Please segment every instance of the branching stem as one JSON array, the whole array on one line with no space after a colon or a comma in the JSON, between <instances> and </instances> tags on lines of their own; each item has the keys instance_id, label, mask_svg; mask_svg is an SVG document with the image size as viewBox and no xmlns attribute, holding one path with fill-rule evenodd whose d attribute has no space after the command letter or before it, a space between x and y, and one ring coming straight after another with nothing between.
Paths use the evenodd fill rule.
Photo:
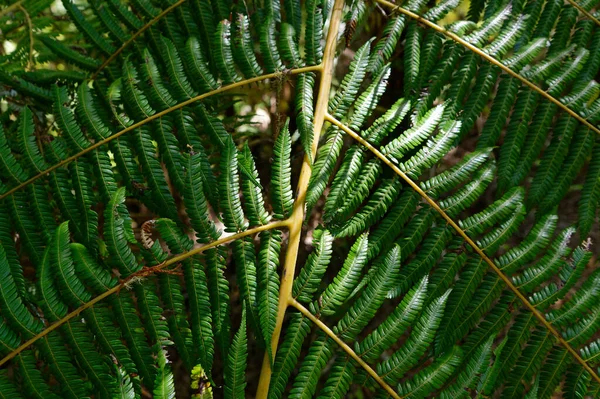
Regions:
<instances>
[{"instance_id":1,"label":"branching stem","mask_svg":"<svg viewBox=\"0 0 600 399\"><path fill-rule=\"evenodd\" d=\"M294 298L291 298L289 304L298 310L316 325L332 339L351 357L385 390L389 393L389 395L396 399L402 399L379 375L363 360L358 356L354 350L350 347L340 338L325 324Z\"/></svg>"},{"instance_id":2,"label":"branching stem","mask_svg":"<svg viewBox=\"0 0 600 399\"><path fill-rule=\"evenodd\" d=\"M277 72L263 75L233 83L194 97L155 114L132 125L110 136L103 140L97 142L83 150L61 161L9 190L0 196L0 201L17 191L36 181L51 172L74 161L88 153L108 143L133 130L151 122L179 109L217 94L223 93L247 85L269 79L278 78L282 73L295 75L296 74L321 70L321 65L310 66L288 70L283 72Z\"/></svg>"},{"instance_id":3,"label":"branching stem","mask_svg":"<svg viewBox=\"0 0 600 399\"><path fill-rule=\"evenodd\" d=\"M518 298L528 310L532 312L539 321L573 356L590 374L594 379L600 383L600 378L596 372L587 363L579 354L546 319L543 314L532 305L526 297L521 293L508 276L504 274L484 252L448 214L430 197L411 179L403 172L382 153L363 138L332 116L327 113L326 120L338 127L368 149L388 166L397 174L423 198L433 208L443 217L446 221L473 249L489 266Z\"/></svg>"},{"instance_id":4,"label":"branching stem","mask_svg":"<svg viewBox=\"0 0 600 399\"><path fill-rule=\"evenodd\" d=\"M37 341L79 315L83 311L92 307L109 296L118 292L124 287L131 283L134 279L138 279L141 275L146 276L164 271L168 267L207 250L253 234L268 230L286 227L289 225L289 220L273 222L222 238L200 247L184 253L175 256L158 265L140 270L141 273L135 273L122 280L114 287L95 297L81 306L46 328L11 352L6 356L0 360L0 367L9 361Z\"/></svg>"},{"instance_id":5,"label":"branching stem","mask_svg":"<svg viewBox=\"0 0 600 399\"><path fill-rule=\"evenodd\" d=\"M386 0L376 0L376 2L391 9L396 12L403 14L436 31L450 38L486 60L487 61L519 81L557 106L584 125L598 134L600 134L600 129L581 116L573 110L542 89L535 84L503 64L498 60L484 52L477 47L466 41L454 33L449 31L433 22L423 18L423 17Z\"/></svg>"},{"instance_id":6,"label":"branching stem","mask_svg":"<svg viewBox=\"0 0 600 399\"><path fill-rule=\"evenodd\" d=\"M293 280L295 272L305 210L305 202L308 185L312 170L310 159L314 159L316 155L320 134L324 123L328 105L332 79L337 39L344 4L344 0L335 0L331 16L322 62L319 69L321 73L320 81L315 109L313 137L311 150L312 156L305 154L299 177L289 228L289 238L282 272L279 295L277 320L271 340L271 353L276 353L285 313L292 295ZM258 399L267 399L272 372L271 365L271 360L267 352L264 357L256 397Z\"/></svg>"}]
</instances>

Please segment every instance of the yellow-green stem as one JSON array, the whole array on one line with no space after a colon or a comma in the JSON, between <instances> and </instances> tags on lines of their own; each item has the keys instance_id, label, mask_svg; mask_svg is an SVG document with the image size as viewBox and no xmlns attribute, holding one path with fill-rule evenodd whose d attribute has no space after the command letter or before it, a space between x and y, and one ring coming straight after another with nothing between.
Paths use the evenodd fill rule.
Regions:
<instances>
[{"instance_id":1,"label":"yellow-green stem","mask_svg":"<svg viewBox=\"0 0 600 399\"><path fill-rule=\"evenodd\" d=\"M546 329L552 333L562 346L570 352L573 356L590 374L594 379L600 383L600 378L598 375L577 352L547 320L542 313L535 308L513 283L511 279L498 268L495 264L483 251L449 215L410 178L403 172L382 153L363 138L332 116L327 114L325 119L338 127L368 149L388 166L419 194L424 200L442 216L446 221L473 249L488 265L517 297L529 311L531 311L538 320Z\"/></svg>"},{"instance_id":2,"label":"yellow-green stem","mask_svg":"<svg viewBox=\"0 0 600 399\"><path fill-rule=\"evenodd\" d=\"M344 0L336 0L333 7L322 61L320 70L321 74L315 110L313 138L311 151L312 157L305 155L299 177L296 193L296 197L290 219L288 243L281 278L276 325L271 340L271 354L276 353L284 317L287 308L292 298L292 288L304 218L306 193L312 170L310 159L315 159L321 130L323 126L328 105L332 78L338 31L342 15ZM265 353L256 396L257 399L267 399L272 372L271 367L271 360L268 353Z\"/></svg>"},{"instance_id":3,"label":"yellow-green stem","mask_svg":"<svg viewBox=\"0 0 600 399\"><path fill-rule=\"evenodd\" d=\"M600 26L600 20L594 17L591 13L586 10L573 0L568 0L566 1L570 4L589 19L599 26Z\"/></svg>"},{"instance_id":4,"label":"yellow-green stem","mask_svg":"<svg viewBox=\"0 0 600 399\"><path fill-rule=\"evenodd\" d=\"M292 298L289 304L294 307L315 324L331 338L351 357L386 391L395 399L402 399L377 373L377 372L370 367L361 357L340 338L326 325L301 304L299 302Z\"/></svg>"}]
</instances>

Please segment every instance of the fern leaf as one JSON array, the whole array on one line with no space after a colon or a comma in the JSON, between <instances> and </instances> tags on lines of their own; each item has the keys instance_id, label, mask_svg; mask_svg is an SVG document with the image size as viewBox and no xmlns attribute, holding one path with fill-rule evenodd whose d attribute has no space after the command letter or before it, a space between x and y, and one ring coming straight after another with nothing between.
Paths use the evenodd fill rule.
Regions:
<instances>
[{"instance_id":1,"label":"fern leaf","mask_svg":"<svg viewBox=\"0 0 600 399\"><path fill-rule=\"evenodd\" d=\"M244 390L246 385L245 376L246 363L248 355L247 350L246 323L246 310L243 306L240 327L233 340L229 353L228 359L225 366L225 378L224 397L234 399L244 396Z\"/></svg>"},{"instance_id":2,"label":"fern leaf","mask_svg":"<svg viewBox=\"0 0 600 399\"><path fill-rule=\"evenodd\" d=\"M461 122L450 121L443 126L440 132L436 137L429 140L426 143L415 155L400 165L400 169L406 173L410 178L416 178L421 175L424 169L432 166L439 162L442 158L454 145L455 140L460 133L461 127Z\"/></svg>"},{"instance_id":3,"label":"fern leaf","mask_svg":"<svg viewBox=\"0 0 600 399\"><path fill-rule=\"evenodd\" d=\"M54 100L54 105L53 109L56 116L57 123L59 127L64 133L69 141L69 143L76 151L80 151L88 147L90 144L84 136L83 133L77 124L72 110L65 106L69 104L69 100L67 95L67 91L65 87L60 87L55 85L53 88Z\"/></svg>"},{"instance_id":4,"label":"fern leaf","mask_svg":"<svg viewBox=\"0 0 600 399\"><path fill-rule=\"evenodd\" d=\"M242 191L244 198L244 203L246 212L250 225L262 225L269 222L270 217L266 211L262 191L262 187L259 181L259 177L254 160L249 147L246 142L242 151L238 153L238 161L240 166L242 183Z\"/></svg>"},{"instance_id":5,"label":"fern leaf","mask_svg":"<svg viewBox=\"0 0 600 399\"><path fill-rule=\"evenodd\" d=\"M372 277L368 282L362 294L338 323L333 331L346 339L353 339L366 325L369 322L383 302L387 294L397 281L400 262L400 247L395 244L388 252L383 260L376 265Z\"/></svg>"},{"instance_id":6,"label":"fern leaf","mask_svg":"<svg viewBox=\"0 0 600 399\"><path fill-rule=\"evenodd\" d=\"M428 280L425 276L421 281L410 290L404 297L402 301L394 310L384 322L382 323L361 342L355 345L355 349L358 354L367 361L373 362L401 336L417 317L424 303L428 285Z\"/></svg>"},{"instance_id":7,"label":"fern leaf","mask_svg":"<svg viewBox=\"0 0 600 399\"><path fill-rule=\"evenodd\" d=\"M209 217L207 200L204 194L204 185L202 177L202 169L201 154L195 154L187 158L187 170L183 194L184 196L184 203L186 207L186 212L190 218L190 222L196 233L196 237L199 242L205 243L218 238L219 235L213 222Z\"/></svg>"},{"instance_id":8,"label":"fern leaf","mask_svg":"<svg viewBox=\"0 0 600 399\"><path fill-rule=\"evenodd\" d=\"M159 110L163 110L173 106L177 103L167 88L161 76L157 65L152 54L148 49L144 49L143 56L144 62L141 67L141 72L143 80L146 83L144 88L153 107Z\"/></svg>"},{"instance_id":9,"label":"fern leaf","mask_svg":"<svg viewBox=\"0 0 600 399\"><path fill-rule=\"evenodd\" d=\"M488 163L475 174L472 181L468 183L451 196L446 198L439 203L446 213L453 216L458 214L462 210L467 208L484 192L486 188L492 181L495 170L495 163Z\"/></svg>"},{"instance_id":10,"label":"fern leaf","mask_svg":"<svg viewBox=\"0 0 600 399\"><path fill-rule=\"evenodd\" d=\"M421 249L416 253L414 258L400 271L400 281L388 295L390 297L396 297L405 292L418 281L421 276L426 275L443 252L443 248L449 243L452 238L451 231L445 226L437 226L432 228L428 235L421 244Z\"/></svg>"},{"instance_id":11,"label":"fern leaf","mask_svg":"<svg viewBox=\"0 0 600 399\"><path fill-rule=\"evenodd\" d=\"M386 215L370 234L368 250L368 259L372 259L384 249L388 247L396 238L411 215L416 209L418 198L413 191L406 191L403 192L395 203L389 210Z\"/></svg>"},{"instance_id":12,"label":"fern leaf","mask_svg":"<svg viewBox=\"0 0 600 399\"><path fill-rule=\"evenodd\" d=\"M353 236L358 232L363 231L371 226L379 220L395 200L399 193L401 186L399 179L392 179L390 180L384 180L380 186L373 194L366 205L360 211L347 221L340 227L335 229L333 233L337 237Z\"/></svg>"},{"instance_id":13,"label":"fern leaf","mask_svg":"<svg viewBox=\"0 0 600 399\"><path fill-rule=\"evenodd\" d=\"M320 333L310 346L309 350L299 368L299 370L289 394L289 399L312 398L316 390L318 381L322 371L334 353L332 352L334 341L323 334L325 333Z\"/></svg>"},{"instance_id":14,"label":"fern leaf","mask_svg":"<svg viewBox=\"0 0 600 399\"><path fill-rule=\"evenodd\" d=\"M231 36L231 24L228 20L224 19L218 25L213 35L211 48L213 57L222 79L225 84L233 83L240 79L234 67L232 47L230 36Z\"/></svg>"},{"instance_id":15,"label":"fern leaf","mask_svg":"<svg viewBox=\"0 0 600 399\"><path fill-rule=\"evenodd\" d=\"M83 14L79 9L76 4L69 0L63 0L62 4L78 29L93 43L102 51L107 54L111 54L116 50L114 46L109 43L85 18Z\"/></svg>"},{"instance_id":16,"label":"fern leaf","mask_svg":"<svg viewBox=\"0 0 600 399\"><path fill-rule=\"evenodd\" d=\"M27 180L28 176L27 174L10 150L10 148L7 142L3 127L0 124L0 169L5 177L15 184L19 184Z\"/></svg>"},{"instance_id":17,"label":"fern leaf","mask_svg":"<svg viewBox=\"0 0 600 399\"><path fill-rule=\"evenodd\" d=\"M233 242L233 254L235 261L236 271L240 295L244 302L250 323L257 336L261 337L261 331L259 325L259 315L256 291L257 285L257 265L254 244L250 239L242 239Z\"/></svg>"},{"instance_id":18,"label":"fern leaf","mask_svg":"<svg viewBox=\"0 0 600 399\"><path fill-rule=\"evenodd\" d=\"M33 173L39 173L45 170L47 166L36 143L36 139L34 133L34 127L33 116L28 107L24 107L19 117L19 127L18 131L19 137L19 150L23 156L23 160L26 169Z\"/></svg>"},{"instance_id":19,"label":"fern leaf","mask_svg":"<svg viewBox=\"0 0 600 399\"><path fill-rule=\"evenodd\" d=\"M405 17L402 15L397 15L389 19L384 28L382 34L382 38L377 42L369 59L367 70L371 73L376 75L380 72L391 56L400 38L405 22Z\"/></svg>"},{"instance_id":20,"label":"fern leaf","mask_svg":"<svg viewBox=\"0 0 600 399\"><path fill-rule=\"evenodd\" d=\"M225 276L227 248L218 247L210 249L206 252L207 276L207 283L210 301L210 307L212 314L212 327L217 346L223 359L227 358L230 341L230 334L231 324L230 320L229 287L229 283ZM212 359L207 357L207 362L210 363Z\"/></svg>"},{"instance_id":21,"label":"fern leaf","mask_svg":"<svg viewBox=\"0 0 600 399\"><path fill-rule=\"evenodd\" d=\"M312 162L312 150L314 130L313 120L314 116L313 103L313 90L315 79L315 75L312 73L304 73L299 75L297 82L297 94L295 99L296 121L298 129L300 133L303 148L310 161Z\"/></svg>"},{"instance_id":22,"label":"fern leaf","mask_svg":"<svg viewBox=\"0 0 600 399\"><path fill-rule=\"evenodd\" d=\"M85 385L77 369L73 363L73 360L67 350L65 341L58 335L45 337L37 346L45 361L49 362L51 372L56 378L60 385L60 389L62 393L62 397L68 398L87 397L90 393L91 387Z\"/></svg>"},{"instance_id":23,"label":"fern leaf","mask_svg":"<svg viewBox=\"0 0 600 399\"><path fill-rule=\"evenodd\" d=\"M19 293L13 277L11 271L4 248L0 245L0 271L1 275L0 284L0 301L2 305L3 315L12 328L17 331L25 337L32 337L36 334L41 331L43 327L39 320L34 317L27 308L26 303L23 298Z\"/></svg>"},{"instance_id":24,"label":"fern leaf","mask_svg":"<svg viewBox=\"0 0 600 399\"><path fill-rule=\"evenodd\" d=\"M448 296L450 292L448 291L442 296L438 298L428 306L419 318L408 339L390 358L377 365L377 373L387 382L393 384L417 363L418 360L432 342L436 331L440 324Z\"/></svg>"},{"instance_id":25,"label":"fern leaf","mask_svg":"<svg viewBox=\"0 0 600 399\"><path fill-rule=\"evenodd\" d=\"M250 23L247 15L241 14L237 14L237 22L236 27L237 31L235 35L233 56L239 66L241 71L246 78L250 78L255 76L262 75L263 71L258 62L254 53L250 29Z\"/></svg>"},{"instance_id":26,"label":"fern leaf","mask_svg":"<svg viewBox=\"0 0 600 399\"><path fill-rule=\"evenodd\" d=\"M420 119L414 127L405 131L398 137L382 148L383 153L397 159L402 158L407 151L414 148L433 132L433 131L440 122L445 109L443 105L440 105L430 110L424 117Z\"/></svg>"},{"instance_id":27,"label":"fern leaf","mask_svg":"<svg viewBox=\"0 0 600 399\"><path fill-rule=\"evenodd\" d=\"M305 57L307 65L316 65L322 62L323 51L321 40L323 33L324 17L323 15L322 4L316 0L308 0L305 4L305 12L307 16L305 27Z\"/></svg>"},{"instance_id":28,"label":"fern leaf","mask_svg":"<svg viewBox=\"0 0 600 399\"><path fill-rule=\"evenodd\" d=\"M274 158L272 169L272 189L274 217L280 219L285 219L291 215L293 204L293 197L291 185L291 168L290 164L291 148L291 139L289 133L289 120L286 121L275 142L273 150Z\"/></svg>"},{"instance_id":29,"label":"fern leaf","mask_svg":"<svg viewBox=\"0 0 600 399\"><path fill-rule=\"evenodd\" d=\"M131 223L129 217L119 212L119 207L125 202L125 188L119 188L115 193L105 210L104 218L105 222L104 229L104 236L109 254L111 255L111 263L121 271L122 275L128 276L142 267L137 263L134 255L127 243L126 234L127 227L124 223Z\"/></svg>"},{"instance_id":30,"label":"fern leaf","mask_svg":"<svg viewBox=\"0 0 600 399\"><path fill-rule=\"evenodd\" d=\"M581 193L581 197L579 203L579 229L582 235L585 236L589 233L595 219L597 209L597 205L600 201L600 145L596 140L591 157L585 182Z\"/></svg>"},{"instance_id":31,"label":"fern leaf","mask_svg":"<svg viewBox=\"0 0 600 399\"><path fill-rule=\"evenodd\" d=\"M158 372L155 378L153 393L154 397L164 399L170 399L175 398L175 390L173 374L167 358L166 351L160 350L157 357L158 361Z\"/></svg>"},{"instance_id":32,"label":"fern leaf","mask_svg":"<svg viewBox=\"0 0 600 399\"><path fill-rule=\"evenodd\" d=\"M260 47L263 57L265 65L265 70L270 73L283 70L284 68L278 49L275 34L275 21L272 16L268 16L262 23L260 31Z\"/></svg>"},{"instance_id":33,"label":"fern leaf","mask_svg":"<svg viewBox=\"0 0 600 399\"><path fill-rule=\"evenodd\" d=\"M561 233L554 241L542 259L536 264L532 265L524 270L522 274L513 277L514 284L523 292L530 292L534 289L539 286L551 276L557 273L561 267L565 264L564 260L572 250L567 246L575 231L574 227L569 227L561 232Z\"/></svg>"},{"instance_id":34,"label":"fern leaf","mask_svg":"<svg viewBox=\"0 0 600 399\"><path fill-rule=\"evenodd\" d=\"M279 277L277 272L282 238L280 232L276 230L261 234L261 245L258 256L258 280L257 295L260 324L269 355L273 360L275 354L271 352L271 339L275 326L278 312L279 292Z\"/></svg>"},{"instance_id":35,"label":"fern leaf","mask_svg":"<svg viewBox=\"0 0 600 399\"><path fill-rule=\"evenodd\" d=\"M194 37L190 37L186 43L186 45L183 50L183 60L186 71L190 76L190 82L198 92L205 92L216 89L218 86L217 82L207 65L206 59L205 59L198 39Z\"/></svg>"},{"instance_id":36,"label":"fern leaf","mask_svg":"<svg viewBox=\"0 0 600 399\"><path fill-rule=\"evenodd\" d=\"M462 352L459 347L455 346L454 348L430 366L422 370L414 376L412 380L399 385L399 392L404 396L408 398L418 398L425 397L438 388L442 386L460 364L462 359Z\"/></svg>"},{"instance_id":37,"label":"fern leaf","mask_svg":"<svg viewBox=\"0 0 600 399\"><path fill-rule=\"evenodd\" d=\"M238 170L237 150L232 139L228 137L229 139L223 149L220 165L221 175L219 179L219 190L221 209L226 232L235 232L244 231L247 227L247 222L245 221L241 203L239 196L240 188Z\"/></svg>"},{"instance_id":38,"label":"fern leaf","mask_svg":"<svg viewBox=\"0 0 600 399\"><path fill-rule=\"evenodd\" d=\"M575 136L565 159L565 163L566 167L562 169L555 179L554 184L539 205L540 212L546 213L555 206L566 193L570 185L592 150L593 141L595 138L595 133L587 129L580 129L575 132Z\"/></svg>"},{"instance_id":39,"label":"fern leaf","mask_svg":"<svg viewBox=\"0 0 600 399\"><path fill-rule=\"evenodd\" d=\"M331 284L329 284L319 299L320 313L327 315L333 314L347 299L359 281L362 270L367 262L366 250L368 245L368 234L365 233L360 236L352 246L348 255L342 267Z\"/></svg>"},{"instance_id":40,"label":"fern leaf","mask_svg":"<svg viewBox=\"0 0 600 399\"><path fill-rule=\"evenodd\" d=\"M415 88L420 71L420 56L421 44L423 33L419 25L414 21L410 21L407 28L405 46L405 51L406 55L404 59L404 70L405 92L405 96L410 96Z\"/></svg>"},{"instance_id":41,"label":"fern leaf","mask_svg":"<svg viewBox=\"0 0 600 399\"><path fill-rule=\"evenodd\" d=\"M293 26L288 23L282 23L280 36L278 42L278 46L280 49L282 59L289 68L298 68L304 66L304 62L300 55L299 49L296 44L298 40L296 37L296 31Z\"/></svg>"},{"instance_id":42,"label":"fern leaf","mask_svg":"<svg viewBox=\"0 0 600 399\"><path fill-rule=\"evenodd\" d=\"M527 236L519 245L514 247L496 259L496 263L500 269L510 274L526 263L534 259L538 251L547 246L553 234L557 224L558 218L556 215L548 214L539 219L530 231Z\"/></svg>"},{"instance_id":43,"label":"fern leaf","mask_svg":"<svg viewBox=\"0 0 600 399\"><path fill-rule=\"evenodd\" d=\"M518 360L515 366L507 378L506 387L502 394L510 398L517 397L521 397L525 388L521 381L529 380L540 368L546 354L553 344L548 331L541 331L536 329L529 340L527 346Z\"/></svg>"},{"instance_id":44,"label":"fern leaf","mask_svg":"<svg viewBox=\"0 0 600 399\"><path fill-rule=\"evenodd\" d=\"M272 399L281 397L288 383L288 381L298 361L303 342L310 331L310 325L306 318L298 313L293 313L288 325L282 342L278 349L273 368L273 374L271 379L268 398Z\"/></svg>"},{"instance_id":45,"label":"fern leaf","mask_svg":"<svg viewBox=\"0 0 600 399\"><path fill-rule=\"evenodd\" d=\"M334 97L329 103L328 112L335 117L338 118L346 114L350 106L355 99L361 84L365 76L368 59L370 52L371 41L367 41L355 54L353 60L350 64L348 73L344 77L337 92Z\"/></svg>"},{"instance_id":46,"label":"fern leaf","mask_svg":"<svg viewBox=\"0 0 600 399\"><path fill-rule=\"evenodd\" d=\"M56 277L57 284L62 296L68 304L74 307L78 307L92 299L90 294L76 275L71 252L69 245L69 237L68 222L63 222L56 230L50 249L50 260L53 273Z\"/></svg>"},{"instance_id":47,"label":"fern leaf","mask_svg":"<svg viewBox=\"0 0 600 399\"><path fill-rule=\"evenodd\" d=\"M314 250L309 256L305 264L300 271L299 275L295 278L292 293L293 297L302 302L309 302L313 300L312 295L318 290L322 278L332 257L332 253L333 237L328 230L316 230L313 234L313 240Z\"/></svg>"},{"instance_id":48,"label":"fern leaf","mask_svg":"<svg viewBox=\"0 0 600 399\"><path fill-rule=\"evenodd\" d=\"M180 100L192 98L196 96L197 92L193 89L184 72L182 60L172 41L165 37L161 37L163 63L165 64L169 78L175 94Z\"/></svg>"}]
</instances>

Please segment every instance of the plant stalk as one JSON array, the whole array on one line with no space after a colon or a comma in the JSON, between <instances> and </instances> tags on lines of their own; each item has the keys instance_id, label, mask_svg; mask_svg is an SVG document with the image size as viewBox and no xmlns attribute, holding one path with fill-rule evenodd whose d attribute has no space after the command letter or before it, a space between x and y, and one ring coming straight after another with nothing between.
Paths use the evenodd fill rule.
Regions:
<instances>
[{"instance_id":1,"label":"plant stalk","mask_svg":"<svg viewBox=\"0 0 600 399\"><path fill-rule=\"evenodd\" d=\"M298 310L316 325L332 339L351 357L394 399L403 399L393 389L378 375L376 371L371 368L359 355L340 338L326 325L314 315L305 307L295 299L292 297L290 304Z\"/></svg>"},{"instance_id":2,"label":"plant stalk","mask_svg":"<svg viewBox=\"0 0 600 399\"><path fill-rule=\"evenodd\" d=\"M335 0L331 16L322 62L320 66L320 80L314 117L314 126L311 152L312 158L305 154L296 191L296 195L289 226L289 240L282 272L279 294L278 309L276 324L271 341L271 353L276 354L283 321L287 307L291 304L293 280L295 273L297 258L305 212L305 200L312 169L310 159L314 159L316 155L320 134L324 123L328 105L333 73L334 61L339 27L341 22L344 0ZM264 357L256 397L258 399L266 399L268 395L272 372L271 360L267 351Z\"/></svg>"}]
</instances>

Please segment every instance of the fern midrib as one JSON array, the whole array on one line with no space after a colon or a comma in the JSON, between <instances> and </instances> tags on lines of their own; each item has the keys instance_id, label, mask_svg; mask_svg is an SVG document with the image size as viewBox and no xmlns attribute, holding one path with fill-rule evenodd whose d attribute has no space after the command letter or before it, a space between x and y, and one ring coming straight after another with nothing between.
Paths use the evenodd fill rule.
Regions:
<instances>
[{"instance_id":1,"label":"fern midrib","mask_svg":"<svg viewBox=\"0 0 600 399\"><path fill-rule=\"evenodd\" d=\"M473 240L458 225L450 216L411 179L378 150L356 133L332 116L327 113L326 120L337 126L360 143L365 146L404 180L440 214L451 226L473 249L503 281L533 315L572 355L590 374L596 381L600 382L600 377L593 369L562 336L546 319L540 311L517 289L508 276L503 273Z\"/></svg>"}]
</instances>

